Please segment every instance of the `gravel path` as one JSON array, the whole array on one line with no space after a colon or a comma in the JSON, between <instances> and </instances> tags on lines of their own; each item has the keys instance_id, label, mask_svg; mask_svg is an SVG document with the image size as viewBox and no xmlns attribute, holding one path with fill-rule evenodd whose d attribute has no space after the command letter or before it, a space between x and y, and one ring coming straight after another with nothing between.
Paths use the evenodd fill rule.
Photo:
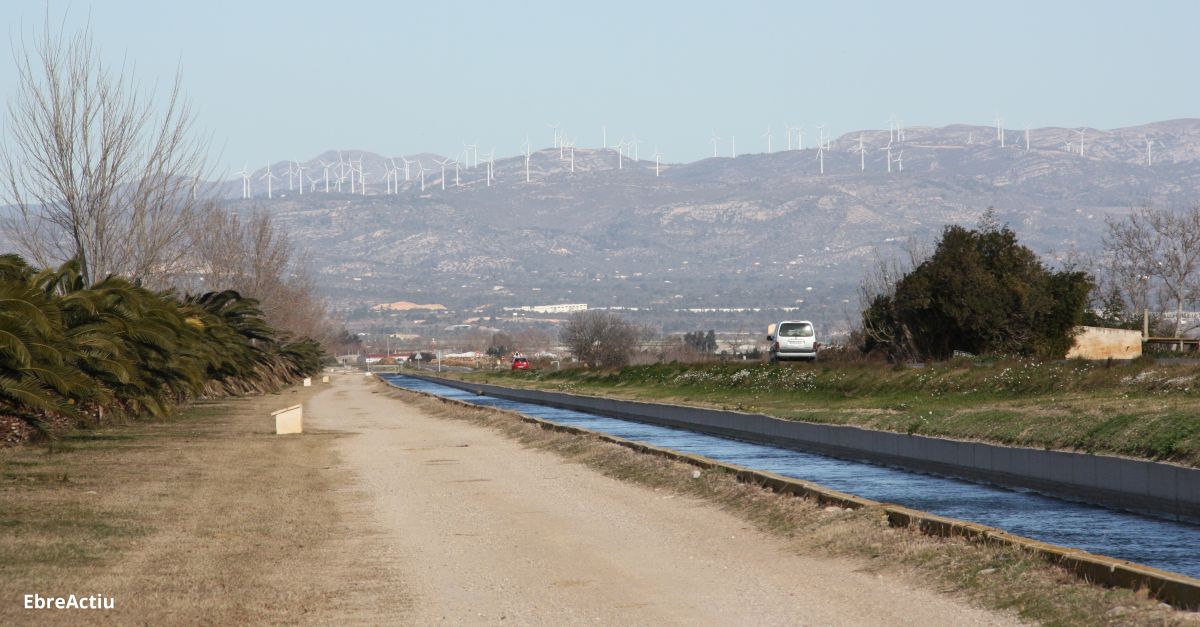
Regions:
<instances>
[{"instance_id":1,"label":"gravel path","mask_svg":"<svg viewBox=\"0 0 1200 627\"><path fill-rule=\"evenodd\" d=\"M998 625L1018 623L1013 617L976 609L964 601L856 570L854 561L795 555L783 541L752 529L745 522L702 502L662 495L650 489L612 479L546 452L530 449L491 430L461 421L433 417L381 393L370 378L341 376L307 403L306 426L343 432L335 444L342 464L355 481L346 491L365 495L367 507L357 507L360 527L374 534L374 550L412 601L405 615L385 619L403 623L644 624Z\"/></svg>"}]
</instances>

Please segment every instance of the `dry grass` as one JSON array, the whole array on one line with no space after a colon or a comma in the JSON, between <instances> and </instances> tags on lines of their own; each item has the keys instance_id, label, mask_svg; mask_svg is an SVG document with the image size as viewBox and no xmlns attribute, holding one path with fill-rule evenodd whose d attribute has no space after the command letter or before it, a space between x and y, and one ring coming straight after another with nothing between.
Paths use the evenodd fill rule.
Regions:
<instances>
[{"instance_id":1,"label":"dry grass","mask_svg":"<svg viewBox=\"0 0 1200 627\"><path fill-rule=\"evenodd\" d=\"M123 624L197 624L325 623L350 617L369 624L406 607L384 567L370 555L368 536L346 532L362 526L348 519L363 502L337 492L351 480L338 466L332 443L340 434L314 432L297 439L275 437L267 411L301 401L318 387L266 396L199 405L170 421L134 424L72 434L50 446L28 446L0 451L0 624L18 624L36 619L22 607L24 594L36 592L44 596L99 593L116 600L113 612L89 612L86 619ZM74 610L37 613L38 624L78 624L83 616Z\"/></svg>"},{"instance_id":2,"label":"dry grass","mask_svg":"<svg viewBox=\"0 0 1200 627\"><path fill-rule=\"evenodd\" d=\"M890 528L880 512L819 507L811 501L779 494L737 481L729 472L705 472L696 480L693 465L643 454L600 439L544 429L505 412L481 408L471 408L392 388L387 393L439 416L471 421L497 430L531 447L554 452L569 461L580 463L612 477L712 503L770 533L786 538L798 553L855 558L864 570L897 577L944 592L964 596L990 608L1013 611L1024 619L1047 624L1073 625L1132 624L1167 625L1200 623L1200 614L1175 611L1138 592L1090 585L1022 550L974 543L960 539L932 538L911 530Z\"/></svg>"}]
</instances>

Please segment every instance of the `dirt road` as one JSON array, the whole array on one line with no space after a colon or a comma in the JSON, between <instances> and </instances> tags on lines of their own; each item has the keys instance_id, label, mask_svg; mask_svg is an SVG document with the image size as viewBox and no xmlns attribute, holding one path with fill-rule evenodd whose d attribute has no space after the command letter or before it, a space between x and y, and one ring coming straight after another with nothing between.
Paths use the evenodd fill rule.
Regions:
<instances>
[{"instance_id":1,"label":"dirt road","mask_svg":"<svg viewBox=\"0 0 1200 627\"><path fill-rule=\"evenodd\" d=\"M355 482L346 488L366 498L342 524L373 531L372 555L380 557L410 603L390 620L406 623L623 624L818 624L971 625L1016 624L1015 618L974 608L965 602L858 570L852 561L795 555L782 540L755 531L745 522L706 504L612 479L547 452L531 449L488 429L461 421L434 417L381 393L378 386L360 376L343 376L309 400L305 412L309 427L345 433L333 441L341 466Z\"/></svg>"}]
</instances>

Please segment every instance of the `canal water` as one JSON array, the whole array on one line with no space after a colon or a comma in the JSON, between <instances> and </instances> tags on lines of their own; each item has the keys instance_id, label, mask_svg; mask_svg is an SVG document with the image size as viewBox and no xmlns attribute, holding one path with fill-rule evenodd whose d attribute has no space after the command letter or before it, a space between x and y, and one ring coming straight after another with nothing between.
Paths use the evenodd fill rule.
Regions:
<instances>
[{"instance_id":1,"label":"canal water","mask_svg":"<svg viewBox=\"0 0 1200 627\"><path fill-rule=\"evenodd\" d=\"M843 492L958 519L980 523L1045 542L1114 557L1200 578L1200 526L1170 521L1063 500L1023 490L1015 490L794 450L552 407L485 396L402 375L380 375L393 386L486 406L516 411L537 418L609 434L631 440L814 482Z\"/></svg>"}]
</instances>

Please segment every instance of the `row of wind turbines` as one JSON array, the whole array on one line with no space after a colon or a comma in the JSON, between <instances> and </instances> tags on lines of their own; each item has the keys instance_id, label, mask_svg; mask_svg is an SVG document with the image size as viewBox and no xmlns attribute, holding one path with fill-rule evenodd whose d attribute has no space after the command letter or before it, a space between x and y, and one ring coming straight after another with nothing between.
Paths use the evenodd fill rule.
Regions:
<instances>
[{"instance_id":1,"label":"row of wind turbines","mask_svg":"<svg viewBox=\"0 0 1200 627\"><path fill-rule=\"evenodd\" d=\"M318 161L323 174L308 179L309 194L319 191L343 193L348 182L350 194L367 195L367 180L370 175L364 168L362 159L344 158L339 151L336 162ZM462 187L461 171L483 168L485 172L482 182L489 188L497 181L494 169L495 147L481 156L477 142L469 144L464 141L462 150L452 158L432 159L440 169L439 188L444 191L448 182L447 170L453 167L454 187ZM401 164L390 158L383 172L387 195L400 194L402 173L406 184L418 183L421 192L427 192L426 174L437 170L425 167L423 161L400 156ZM906 141L905 123L893 114L888 120L888 144L873 149L886 154L884 160L887 173L903 172L903 147ZM610 147L606 125L601 125L601 150L616 152L616 170L623 170L626 158L640 163L639 147L644 142L634 134L627 138L623 136ZM571 173L576 172L576 141L561 130L561 123L546 123L553 132L552 146ZM298 190L299 195L305 194L305 170L316 168L289 160L286 172L288 191ZM825 125L814 126L818 133L815 158L819 174L825 175L825 152L833 150L831 138L826 136ZM788 151L795 149L804 152L804 127L786 124L783 129ZM1066 152L1084 156L1087 128L1071 131L1078 134L1078 142L1066 141L1063 147ZM528 133L520 147L524 157L524 181L532 182L531 162L532 146ZM851 152L860 156L860 171L866 171L868 149L863 132ZM995 117L996 141L1001 148L1009 147L1008 136L1003 117ZM258 179L266 181L267 198L274 198L274 182L283 178L274 174L268 161L265 172ZM238 173L242 178L242 199L251 198L251 174L246 163ZM765 141L767 154L774 153L774 131L770 124L761 136ZM720 156L721 138L714 128L709 139L714 159ZM1162 142L1145 138L1145 164L1153 166L1153 146ZM653 155L655 176L662 176L662 156L655 145ZM1026 125L1023 135L1025 152L1031 151L1031 128ZM729 138L729 158L738 158L735 135ZM967 145L977 144L972 131L968 136ZM1019 148L1019 142L1012 147Z\"/></svg>"}]
</instances>

